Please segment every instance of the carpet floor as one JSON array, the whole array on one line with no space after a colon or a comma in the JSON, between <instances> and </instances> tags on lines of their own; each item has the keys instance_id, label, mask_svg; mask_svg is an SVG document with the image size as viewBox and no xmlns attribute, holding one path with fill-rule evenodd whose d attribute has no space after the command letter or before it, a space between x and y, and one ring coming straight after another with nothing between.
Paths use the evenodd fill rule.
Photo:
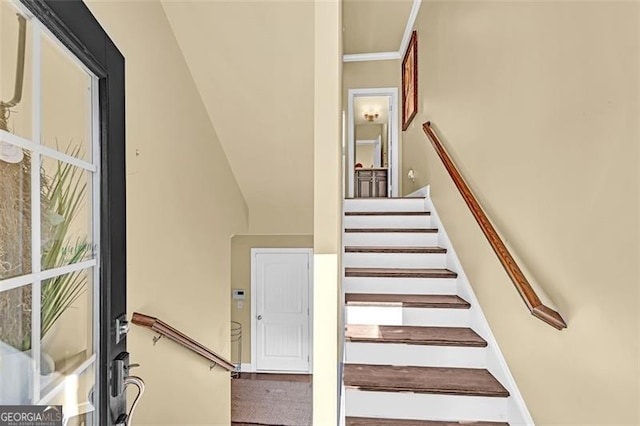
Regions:
<instances>
[{"instance_id":1,"label":"carpet floor","mask_svg":"<svg viewBox=\"0 0 640 426\"><path fill-rule=\"evenodd\" d=\"M233 423L244 423L260 425L295 426L306 426L312 424L312 384L303 382L263 380L248 380L238 379L232 381L232 404L231 419Z\"/></svg>"}]
</instances>

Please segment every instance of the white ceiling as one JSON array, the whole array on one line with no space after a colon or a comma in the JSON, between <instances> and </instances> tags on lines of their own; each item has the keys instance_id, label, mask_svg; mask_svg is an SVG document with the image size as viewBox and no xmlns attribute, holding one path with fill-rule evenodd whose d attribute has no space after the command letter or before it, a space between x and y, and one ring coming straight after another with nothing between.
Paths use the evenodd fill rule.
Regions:
<instances>
[{"instance_id":1,"label":"white ceiling","mask_svg":"<svg viewBox=\"0 0 640 426\"><path fill-rule=\"evenodd\" d=\"M388 117L389 101L387 96L359 96L354 98L354 111L355 123L356 125L373 123L376 124L383 124L388 122ZM364 116L365 113L378 113L379 117L372 122L367 121Z\"/></svg>"}]
</instances>

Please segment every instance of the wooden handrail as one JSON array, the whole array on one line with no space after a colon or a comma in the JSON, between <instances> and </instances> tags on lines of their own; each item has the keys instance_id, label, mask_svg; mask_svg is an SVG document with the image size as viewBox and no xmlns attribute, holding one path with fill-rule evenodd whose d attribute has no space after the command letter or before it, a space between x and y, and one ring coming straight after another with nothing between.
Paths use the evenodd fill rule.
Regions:
<instances>
[{"instance_id":1,"label":"wooden handrail","mask_svg":"<svg viewBox=\"0 0 640 426\"><path fill-rule=\"evenodd\" d=\"M134 312L132 319L133 324L148 328L173 341L181 345L223 368L228 371L235 371L235 366L229 361L223 358L211 350L184 334L169 325L158 319L141 313Z\"/></svg>"},{"instance_id":2,"label":"wooden handrail","mask_svg":"<svg viewBox=\"0 0 640 426\"><path fill-rule=\"evenodd\" d=\"M517 290L531 313L538 318L559 330L567 327L566 323L558 312L544 304L525 276L493 226L490 222L481 206L464 180L432 127L430 122L426 122L422 127L431 141L433 146L470 210Z\"/></svg>"}]
</instances>

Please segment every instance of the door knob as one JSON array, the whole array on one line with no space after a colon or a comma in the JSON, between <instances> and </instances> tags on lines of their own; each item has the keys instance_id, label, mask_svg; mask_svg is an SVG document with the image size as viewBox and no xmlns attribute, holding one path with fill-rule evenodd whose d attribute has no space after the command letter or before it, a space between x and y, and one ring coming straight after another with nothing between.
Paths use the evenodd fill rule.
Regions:
<instances>
[{"instance_id":1,"label":"door knob","mask_svg":"<svg viewBox=\"0 0 640 426\"><path fill-rule=\"evenodd\" d=\"M260 320L262 319L262 315L257 315L257 319Z\"/></svg>"}]
</instances>

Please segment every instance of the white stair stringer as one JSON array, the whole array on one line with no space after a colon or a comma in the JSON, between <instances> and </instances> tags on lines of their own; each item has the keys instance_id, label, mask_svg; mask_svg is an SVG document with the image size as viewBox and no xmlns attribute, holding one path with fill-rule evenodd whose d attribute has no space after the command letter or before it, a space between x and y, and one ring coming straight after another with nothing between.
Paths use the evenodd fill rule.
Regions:
<instances>
[{"instance_id":1,"label":"white stair stringer","mask_svg":"<svg viewBox=\"0 0 640 426\"><path fill-rule=\"evenodd\" d=\"M344 229L370 229L374 232L346 232L343 235L343 268L445 268L458 274L457 278L435 278L343 277L343 292L348 293L393 295L457 295L470 304L470 308L430 306L416 307L390 303L353 303L345 308L345 324L470 328L488 343L486 347L456 346L440 346L436 344L415 344L380 342L346 341L344 345L344 364L364 364L373 366L401 366L485 369L509 392L509 397L462 395L405 391L401 392L360 390L356 387L343 387L341 412L347 417L368 417L394 419L473 422L474 421L507 422L511 425L534 425L533 421L495 340L466 276L430 199L426 198L407 199L347 199L344 204L345 212L384 212L384 214L368 214L348 215L344 217ZM446 252L415 253L405 252L366 252L367 247L378 249L385 247L399 247L444 248ZM375 232L381 228L393 230L404 229L437 229L437 232ZM388 212L430 212L430 215L407 214L391 214ZM344 253L344 247L359 247L358 252Z\"/></svg>"}]
</instances>

